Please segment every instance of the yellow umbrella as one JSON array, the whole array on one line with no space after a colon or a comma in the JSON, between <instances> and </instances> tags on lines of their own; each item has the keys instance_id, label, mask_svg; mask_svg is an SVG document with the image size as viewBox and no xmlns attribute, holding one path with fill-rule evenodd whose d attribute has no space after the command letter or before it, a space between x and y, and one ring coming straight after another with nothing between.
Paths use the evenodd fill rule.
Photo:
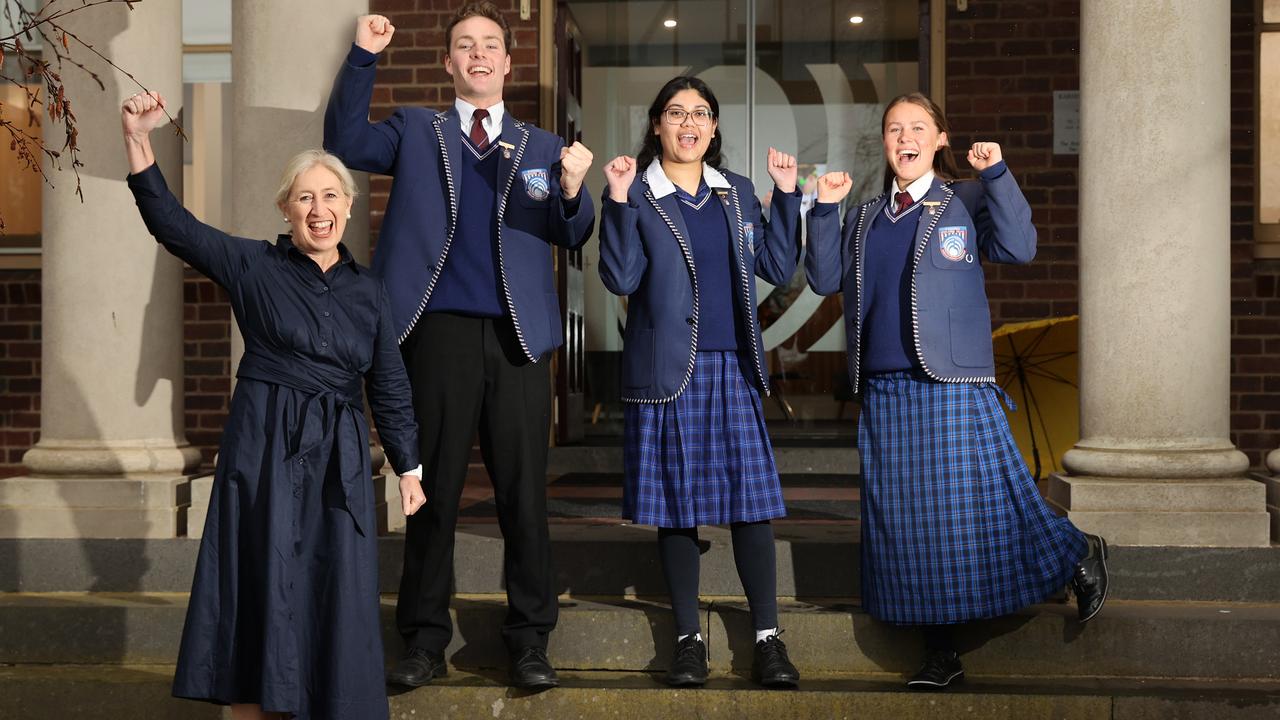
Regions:
<instances>
[{"instance_id":1,"label":"yellow umbrella","mask_svg":"<svg viewBox=\"0 0 1280 720\"><path fill-rule=\"evenodd\" d=\"M1040 481L1043 471L1062 471L1061 456L1079 440L1078 341L1078 315L1025 322L1005 324L993 332L996 379L1018 406L1017 412L1006 411L1013 435L1035 479Z\"/></svg>"}]
</instances>

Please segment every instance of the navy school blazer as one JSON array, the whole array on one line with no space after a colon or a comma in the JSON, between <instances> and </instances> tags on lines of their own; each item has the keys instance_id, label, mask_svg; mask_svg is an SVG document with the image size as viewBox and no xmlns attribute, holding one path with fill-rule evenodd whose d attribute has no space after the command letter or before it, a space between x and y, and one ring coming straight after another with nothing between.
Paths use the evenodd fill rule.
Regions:
<instances>
[{"instance_id":1,"label":"navy school blazer","mask_svg":"<svg viewBox=\"0 0 1280 720\"><path fill-rule=\"evenodd\" d=\"M454 164L460 161L463 143L460 119L454 107L442 113L419 107L400 107L385 121L371 124L368 117L377 57L354 45L339 72L326 109L324 125L324 147L356 170L392 175L394 180L371 268L383 278L390 295L392 315L398 339L403 343L424 311L446 261L457 228L459 199ZM563 329L553 273L551 243L574 250L588 241L594 225L594 207L584 186L576 212L568 217L560 188L560 153L564 143L559 137L513 118L504 112L498 175L500 192L497 204L499 267L506 305L525 355L534 362L563 343Z\"/></svg>"},{"instance_id":2,"label":"navy school blazer","mask_svg":"<svg viewBox=\"0 0 1280 720\"><path fill-rule=\"evenodd\" d=\"M604 191L600 232L600 275L605 286L614 294L629 296L622 363L622 399L627 402L656 404L673 400L685 390L691 378L696 359L699 322L696 274L689 237L673 186L656 160L631 184L626 205L613 201ZM799 261L800 192L786 193L773 189L769 222L764 222L752 182L743 176L704 165L704 179L725 211L734 240L731 257L736 269L737 303L747 325L750 347L741 349L750 355L756 385L768 394L768 377L763 360L764 350L756 309L756 275L777 286L789 280Z\"/></svg>"},{"instance_id":3,"label":"navy school blazer","mask_svg":"<svg viewBox=\"0 0 1280 720\"><path fill-rule=\"evenodd\" d=\"M995 382L990 315L985 289L982 258L998 263L1027 264L1035 257L1037 237L1030 208L1011 172L1001 163L982 172L980 181L951 182L935 179L924 199L926 206L919 216L912 265L910 310L915 353L921 369L936 382ZM846 326L848 371L853 388L859 388L862 321L862 253L872 221L891 200L886 192L848 211L842 232L835 204L818 204L809 213L805 269L810 287L821 296L843 291Z\"/></svg>"}]
</instances>

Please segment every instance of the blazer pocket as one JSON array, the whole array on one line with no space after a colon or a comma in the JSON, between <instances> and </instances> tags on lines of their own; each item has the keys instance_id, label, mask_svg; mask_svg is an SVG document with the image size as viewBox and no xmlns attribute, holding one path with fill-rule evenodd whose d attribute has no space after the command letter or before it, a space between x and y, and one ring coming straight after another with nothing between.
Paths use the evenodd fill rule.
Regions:
<instances>
[{"instance_id":1,"label":"blazer pocket","mask_svg":"<svg viewBox=\"0 0 1280 720\"><path fill-rule=\"evenodd\" d=\"M950 340L952 359L957 366L979 368L992 366L993 360L989 311L984 307L961 307L949 309Z\"/></svg>"},{"instance_id":2,"label":"blazer pocket","mask_svg":"<svg viewBox=\"0 0 1280 720\"><path fill-rule=\"evenodd\" d=\"M623 387L631 389L647 389L653 385L656 346L655 341L655 331L651 329L638 329L629 335L625 341L623 364Z\"/></svg>"}]
</instances>

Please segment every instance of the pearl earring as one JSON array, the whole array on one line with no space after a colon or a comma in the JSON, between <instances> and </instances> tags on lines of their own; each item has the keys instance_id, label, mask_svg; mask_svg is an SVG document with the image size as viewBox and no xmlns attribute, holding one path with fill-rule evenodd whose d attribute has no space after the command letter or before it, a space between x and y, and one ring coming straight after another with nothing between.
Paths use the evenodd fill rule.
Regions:
<instances>
[{"instance_id":1,"label":"pearl earring","mask_svg":"<svg viewBox=\"0 0 1280 720\"><path fill-rule=\"evenodd\" d=\"M347 219L349 219L353 216L349 213L347 213L346 216Z\"/></svg>"}]
</instances>

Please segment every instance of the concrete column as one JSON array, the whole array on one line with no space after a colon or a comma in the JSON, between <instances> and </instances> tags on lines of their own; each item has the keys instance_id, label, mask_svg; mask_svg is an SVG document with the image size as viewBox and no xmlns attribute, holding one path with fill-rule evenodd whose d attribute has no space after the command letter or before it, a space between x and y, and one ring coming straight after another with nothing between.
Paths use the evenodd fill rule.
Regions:
<instances>
[{"instance_id":1,"label":"concrete column","mask_svg":"<svg viewBox=\"0 0 1280 720\"><path fill-rule=\"evenodd\" d=\"M1079 526L1124 545L1264 545L1269 541L1262 486L1243 477L1249 462L1229 441L1229 31L1230 3L1225 0L1084 0L1081 13L1080 330L1081 441L1063 457L1069 475L1052 478L1051 496Z\"/></svg>"},{"instance_id":2,"label":"concrete column","mask_svg":"<svg viewBox=\"0 0 1280 720\"><path fill-rule=\"evenodd\" d=\"M69 154L64 153L61 172L54 173L56 187L43 195L42 362L41 437L23 458L31 475L0 481L0 537L172 537L182 533L188 472L199 464L200 454L185 440L183 418L183 271L181 263L162 250L146 231L124 179L128 171L120 138L119 106L140 87L86 52L73 46L78 58L102 76L105 92L81 71L70 67L61 73L78 122L83 202L76 195ZM171 115L178 116L183 102L181 2L162 2L137 6L99 6L72 14L64 20L68 28L167 98ZM164 127L152 136L159 163L173 190L182 195L181 140Z\"/></svg>"},{"instance_id":3,"label":"concrete column","mask_svg":"<svg viewBox=\"0 0 1280 720\"><path fill-rule=\"evenodd\" d=\"M354 35L356 18L369 12L368 0L332 0L318 13L310 0L281 0L268 3L255 0L232 0L233 53L232 58L233 125L231 132L232 175L236 178L231 201L231 231L239 236L272 240L288 229L273 201L287 161L302 150L322 147L324 110L335 75L347 53ZM367 174L356 173L359 194L342 240L360 263L368 265L370 253ZM232 375L244 351L243 339L237 327L232 329ZM379 471L384 459L379 447L373 458L378 497L384 497L386 482ZM205 481L194 486L196 506L206 507L210 484ZM393 482L390 491L399 493Z\"/></svg>"}]
</instances>

